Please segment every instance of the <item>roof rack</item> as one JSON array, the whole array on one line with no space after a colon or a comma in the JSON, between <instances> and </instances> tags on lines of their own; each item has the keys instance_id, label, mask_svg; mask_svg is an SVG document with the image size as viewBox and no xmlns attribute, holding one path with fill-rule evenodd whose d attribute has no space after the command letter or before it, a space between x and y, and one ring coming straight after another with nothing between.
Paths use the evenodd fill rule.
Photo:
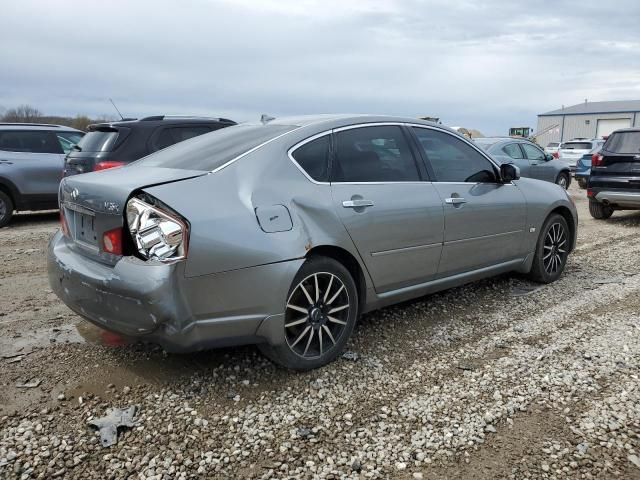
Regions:
<instances>
[{"instance_id":1,"label":"roof rack","mask_svg":"<svg viewBox=\"0 0 640 480\"><path fill-rule=\"evenodd\" d=\"M225 118L217 117L213 117L193 115L155 115L142 118L140 121L156 121L172 119L183 119L206 120L211 120L223 122L233 122L232 120Z\"/></svg>"}]
</instances>

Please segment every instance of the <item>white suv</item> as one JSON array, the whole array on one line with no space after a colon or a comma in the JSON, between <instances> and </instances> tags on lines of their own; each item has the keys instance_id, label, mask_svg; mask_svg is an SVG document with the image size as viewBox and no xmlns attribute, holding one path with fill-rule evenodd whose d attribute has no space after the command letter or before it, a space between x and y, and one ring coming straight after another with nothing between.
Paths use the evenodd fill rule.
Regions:
<instances>
[{"instance_id":1,"label":"white suv","mask_svg":"<svg viewBox=\"0 0 640 480\"><path fill-rule=\"evenodd\" d=\"M571 171L574 172L576 168L576 164L579 159L583 157L583 155L593 153L601 148L604 143L604 139L574 139L567 142L564 142L559 150L559 159L564 161L569 164Z\"/></svg>"}]
</instances>

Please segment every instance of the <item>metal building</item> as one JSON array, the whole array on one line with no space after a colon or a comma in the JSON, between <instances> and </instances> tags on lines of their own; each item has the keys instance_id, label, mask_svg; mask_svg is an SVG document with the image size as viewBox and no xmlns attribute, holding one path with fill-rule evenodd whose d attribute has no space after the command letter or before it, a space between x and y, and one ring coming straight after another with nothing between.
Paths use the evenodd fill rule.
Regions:
<instances>
[{"instance_id":1,"label":"metal building","mask_svg":"<svg viewBox=\"0 0 640 480\"><path fill-rule=\"evenodd\" d=\"M538 115L537 132L541 133L535 137L539 145L544 146L551 142L561 142L580 137L587 138L601 138L620 128L627 128L633 126L640 126L640 100L624 101L586 102L545 113Z\"/></svg>"}]
</instances>

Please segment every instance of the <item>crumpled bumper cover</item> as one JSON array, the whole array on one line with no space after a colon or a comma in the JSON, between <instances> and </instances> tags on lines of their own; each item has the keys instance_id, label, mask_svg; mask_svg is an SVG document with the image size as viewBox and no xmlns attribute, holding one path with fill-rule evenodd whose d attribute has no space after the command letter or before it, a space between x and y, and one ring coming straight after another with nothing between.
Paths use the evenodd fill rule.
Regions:
<instances>
[{"instance_id":1,"label":"crumpled bumper cover","mask_svg":"<svg viewBox=\"0 0 640 480\"><path fill-rule=\"evenodd\" d=\"M271 275L289 282L301 262L295 261L275 264L269 268L256 267L233 275L212 275L194 279L184 279L183 263L167 264L145 262L134 257L124 257L114 266L106 265L81 255L71 248L59 231L50 241L48 252L48 275L52 290L74 312L100 327L126 336L137 337L144 341L159 344L168 351L181 352L201 350L214 347L264 342L275 344L283 342L284 323L283 304L286 290L280 299L266 298L260 301L260 291L252 298L256 306L222 304L203 307L202 295L207 292L226 291L244 283L247 276ZM263 295L280 296L280 292L272 289L264 290ZM191 303L199 305L200 311L192 312ZM226 299L229 295L210 296L217 300Z\"/></svg>"}]
</instances>

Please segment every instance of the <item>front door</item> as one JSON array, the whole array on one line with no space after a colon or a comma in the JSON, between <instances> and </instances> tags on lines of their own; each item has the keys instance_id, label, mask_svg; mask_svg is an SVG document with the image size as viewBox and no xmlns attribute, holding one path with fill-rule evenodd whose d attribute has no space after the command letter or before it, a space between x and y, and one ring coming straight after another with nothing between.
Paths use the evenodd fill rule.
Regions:
<instances>
[{"instance_id":1,"label":"front door","mask_svg":"<svg viewBox=\"0 0 640 480\"><path fill-rule=\"evenodd\" d=\"M548 168L546 155L543 150L531 144L523 143L521 145L530 165L531 177L538 179L553 182L557 181L556 180L555 176L557 171L553 168Z\"/></svg>"},{"instance_id":2,"label":"front door","mask_svg":"<svg viewBox=\"0 0 640 480\"><path fill-rule=\"evenodd\" d=\"M443 202L445 218L445 231L443 251L438 274L441 278L497 264L524 257L524 233L526 217L526 206L524 197L516 185L499 183L496 167L476 148L456 135L445 131L431 128L413 127L414 132L431 169L435 186Z\"/></svg>"},{"instance_id":3,"label":"front door","mask_svg":"<svg viewBox=\"0 0 640 480\"><path fill-rule=\"evenodd\" d=\"M427 281L435 278L442 249L444 220L442 202L433 184L423 179L424 169L420 167L411 151L406 133L397 125L379 125L351 127L335 131L335 152L331 175L332 194L336 210L359 252L361 257L373 280L376 291L380 293Z\"/></svg>"}]
</instances>

